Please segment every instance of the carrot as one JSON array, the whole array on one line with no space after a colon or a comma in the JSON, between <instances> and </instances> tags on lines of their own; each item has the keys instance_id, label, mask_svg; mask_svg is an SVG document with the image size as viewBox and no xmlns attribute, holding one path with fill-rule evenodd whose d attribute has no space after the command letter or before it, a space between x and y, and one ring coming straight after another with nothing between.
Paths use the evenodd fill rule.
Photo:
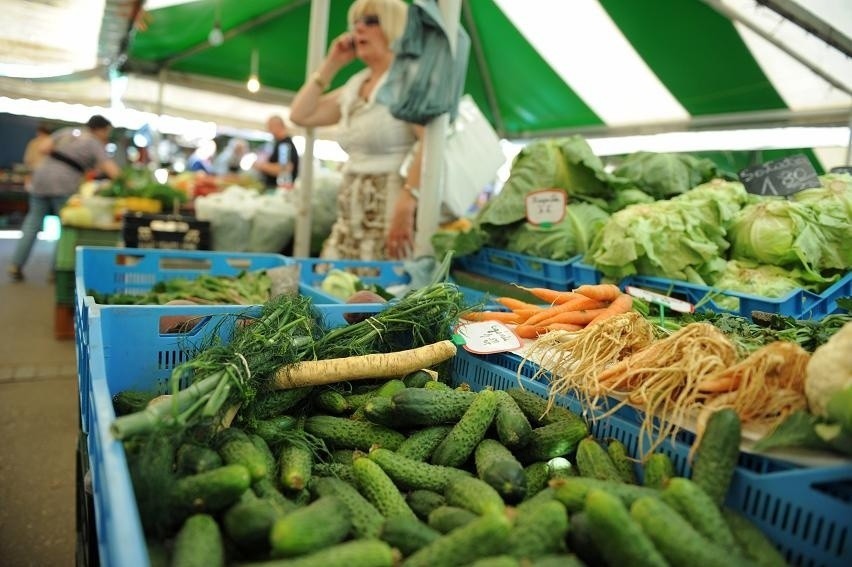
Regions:
<instances>
[{"instance_id":1,"label":"carrot","mask_svg":"<svg viewBox=\"0 0 852 567\"><path fill-rule=\"evenodd\" d=\"M514 331L520 338L533 339L537 338L541 334L543 334L547 332L546 328L538 326L523 324L525 325L519 325L515 327Z\"/></svg>"},{"instance_id":2,"label":"carrot","mask_svg":"<svg viewBox=\"0 0 852 567\"><path fill-rule=\"evenodd\" d=\"M514 312L519 318L519 323L524 323L527 319L541 311L540 307L539 309L523 309L515 310Z\"/></svg>"},{"instance_id":3,"label":"carrot","mask_svg":"<svg viewBox=\"0 0 852 567\"><path fill-rule=\"evenodd\" d=\"M609 309L609 307L603 308L582 310L562 312L550 318L540 322L539 325L547 327L556 324L569 324L583 326L587 325L594 320L600 315Z\"/></svg>"},{"instance_id":4,"label":"carrot","mask_svg":"<svg viewBox=\"0 0 852 567\"><path fill-rule=\"evenodd\" d=\"M272 383L272 389L285 389L363 379L376 378L392 378L399 377L424 368L429 368L454 356L457 348L450 340L443 340L439 342L408 350L388 353L372 354L342 358L304 361L279 368L275 373Z\"/></svg>"},{"instance_id":5,"label":"carrot","mask_svg":"<svg viewBox=\"0 0 852 567\"><path fill-rule=\"evenodd\" d=\"M600 301L613 301L623 294L621 291L615 284L600 284L588 285L583 285L573 291L576 293Z\"/></svg>"},{"instance_id":6,"label":"carrot","mask_svg":"<svg viewBox=\"0 0 852 567\"><path fill-rule=\"evenodd\" d=\"M464 315L464 318L470 321L498 321L506 323L521 323L521 318L515 312L493 311L474 311Z\"/></svg>"},{"instance_id":7,"label":"carrot","mask_svg":"<svg viewBox=\"0 0 852 567\"><path fill-rule=\"evenodd\" d=\"M561 304L554 305L548 308L540 310L540 311L526 320L525 323L531 325L536 325L559 314L574 311L586 309L596 309L604 306L599 302L581 295L573 299Z\"/></svg>"},{"instance_id":8,"label":"carrot","mask_svg":"<svg viewBox=\"0 0 852 567\"><path fill-rule=\"evenodd\" d=\"M633 296L626 294L621 294L613 300L611 304L587 324L593 325L611 317L631 311L633 306Z\"/></svg>"},{"instance_id":9,"label":"carrot","mask_svg":"<svg viewBox=\"0 0 852 567\"><path fill-rule=\"evenodd\" d=\"M568 291L558 291L546 288L530 288L519 286L524 290L545 302L552 304L557 304L562 303L576 297L576 293Z\"/></svg>"},{"instance_id":10,"label":"carrot","mask_svg":"<svg viewBox=\"0 0 852 567\"><path fill-rule=\"evenodd\" d=\"M534 309L535 310L541 310L540 306L522 301L509 297L499 297L495 299L496 302L513 311Z\"/></svg>"}]
</instances>

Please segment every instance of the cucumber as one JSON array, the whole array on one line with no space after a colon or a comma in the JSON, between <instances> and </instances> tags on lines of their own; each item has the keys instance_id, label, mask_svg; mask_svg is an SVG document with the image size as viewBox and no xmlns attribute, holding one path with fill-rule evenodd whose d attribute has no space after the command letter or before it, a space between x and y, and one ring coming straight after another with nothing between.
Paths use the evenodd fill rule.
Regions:
<instances>
[{"instance_id":1,"label":"cucumber","mask_svg":"<svg viewBox=\"0 0 852 567\"><path fill-rule=\"evenodd\" d=\"M368 456L372 461L376 462L400 490L413 490L417 489L430 490L441 493L446 489L448 483L456 477L470 475L465 471L450 467L429 464L400 456L393 452L386 449L375 448L370 451Z\"/></svg>"},{"instance_id":2,"label":"cucumber","mask_svg":"<svg viewBox=\"0 0 852 567\"><path fill-rule=\"evenodd\" d=\"M392 396L393 413L397 421L398 426L406 427L429 426L456 423L465 413L478 394L471 392L461 392L450 390L432 390L425 388L408 388L397 393Z\"/></svg>"},{"instance_id":3,"label":"cucumber","mask_svg":"<svg viewBox=\"0 0 852 567\"><path fill-rule=\"evenodd\" d=\"M291 557L305 554L331 546L344 540L351 530L352 525L348 509L341 500L332 496L318 498L312 503L276 520L269 534L270 547L274 556L283 557Z\"/></svg>"},{"instance_id":4,"label":"cucumber","mask_svg":"<svg viewBox=\"0 0 852 567\"><path fill-rule=\"evenodd\" d=\"M630 516L639 523L644 533L653 541L654 545L672 567L684 567L698 565L705 567L738 567L746 563L729 550L712 543L699 534L692 526L673 509L659 498L644 497L635 501L631 506Z\"/></svg>"},{"instance_id":5,"label":"cucumber","mask_svg":"<svg viewBox=\"0 0 852 567\"><path fill-rule=\"evenodd\" d=\"M355 486L356 482L353 467L352 465L347 465L333 462L331 463L316 463L313 468L312 475L313 475L337 478Z\"/></svg>"},{"instance_id":6,"label":"cucumber","mask_svg":"<svg viewBox=\"0 0 852 567\"><path fill-rule=\"evenodd\" d=\"M495 489L480 479L471 477L459 477L449 483L444 494L448 505L459 507L469 510L479 515L490 513L502 513L505 508L505 503Z\"/></svg>"},{"instance_id":7,"label":"cucumber","mask_svg":"<svg viewBox=\"0 0 852 567\"><path fill-rule=\"evenodd\" d=\"M709 418L701 441L695 452L691 479L706 492L719 507L723 504L736 468L741 440L741 423L737 414L732 408L727 408L714 412Z\"/></svg>"},{"instance_id":8,"label":"cucumber","mask_svg":"<svg viewBox=\"0 0 852 567\"><path fill-rule=\"evenodd\" d=\"M644 470L643 485L650 488L662 489L666 486L670 479L675 476L674 466L669 456L664 453L655 453L650 456L644 466Z\"/></svg>"},{"instance_id":9,"label":"cucumber","mask_svg":"<svg viewBox=\"0 0 852 567\"><path fill-rule=\"evenodd\" d=\"M453 388L443 382L435 380L424 384L423 388L427 390L440 391L454 391ZM463 391L469 391L468 389ZM456 391L460 390L455 390Z\"/></svg>"},{"instance_id":10,"label":"cucumber","mask_svg":"<svg viewBox=\"0 0 852 567\"><path fill-rule=\"evenodd\" d=\"M526 478L523 467L509 450L498 441L491 439L483 439L476 448L474 454L477 476L495 489L507 503L513 503L521 501L526 496Z\"/></svg>"},{"instance_id":11,"label":"cucumber","mask_svg":"<svg viewBox=\"0 0 852 567\"><path fill-rule=\"evenodd\" d=\"M526 446L518 452L519 458L524 462L546 461L556 457L564 456L573 452L580 441L589 435L588 427L585 422L574 420L562 420L534 429Z\"/></svg>"},{"instance_id":12,"label":"cucumber","mask_svg":"<svg viewBox=\"0 0 852 567\"><path fill-rule=\"evenodd\" d=\"M280 515L285 515L297 508L297 504L286 498L275 486L273 482L270 478L265 478L253 483L252 488L252 492L260 498L269 502L278 511Z\"/></svg>"},{"instance_id":13,"label":"cucumber","mask_svg":"<svg viewBox=\"0 0 852 567\"><path fill-rule=\"evenodd\" d=\"M256 498L252 500L239 502L230 507L223 517L222 523L226 534L241 549L248 552L265 551L269 546L269 532L276 520L284 516L271 500Z\"/></svg>"},{"instance_id":14,"label":"cucumber","mask_svg":"<svg viewBox=\"0 0 852 567\"><path fill-rule=\"evenodd\" d=\"M555 500L555 489L548 487L546 487L535 495L525 500L516 506L516 510L519 512L528 508L534 508L546 501Z\"/></svg>"},{"instance_id":15,"label":"cucumber","mask_svg":"<svg viewBox=\"0 0 852 567\"><path fill-rule=\"evenodd\" d=\"M528 499L547 487L550 474L549 468L546 462L535 462L525 467L524 471L526 486L526 493L525 498Z\"/></svg>"},{"instance_id":16,"label":"cucumber","mask_svg":"<svg viewBox=\"0 0 852 567\"><path fill-rule=\"evenodd\" d=\"M446 501L443 495L429 490L414 490L407 495L406 500L409 506L419 518L425 521L428 520L429 514L437 508L446 504Z\"/></svg>"},{"instance_id":17,"label":"cucumber","mask_svg":"<svg viewBox=\"0 0 852 567\"><path fill-rule=\"evenodd\" d=\"M521 567L521 562L516 558L509 555L500 555L498 556L486 557L473 562L470 567Z\"/></svg>"},{"instance_id":18,"label":"cucumber","mask_svg":"<svg viewBox=\"0 0 852 567\"><path fill-rule=\"evenodd\" d=\"M330 477L315 478L312 484L312 491L321 497L326 496L332 496L338 498L347 508L351 517L353 535L362 538L377 538L385 520L379 511L350 484L342 480Z\"/></svg>"},{"instance_id":19,"label":"cucumber","mask_svg":"<svg viewBox=\"0 0 852 567\"><path fill-rule=\"evenodd\" d=\"M351 417L354 420L362 421L367 420L366 409L366 405L371 401L380 398L390 398L397 392L404 390L407 386L400 380L395 379L386 382L375 389L355 399L350 398L349 401L355 407L355 411Z\"/></svg>"},{"instance_id":20,"label":"cucumber","mask_svg":"<svg viewBox=\"0 0 852 567\"><path fill-rule=\"evenodd\" d=\"M560 406L554 404L548 410L547 405L547 400L531 392L518 388L511 388L506 390L529 420L542 426L563 421L585 423L582 418L569 410Z\"/></svg>"},{"instance_id":21,"label":"cucumber","mask_svg":"<svg viewBox=\"0 0 852 567\"><path fill-rule=\"evenodd\" d=\"M448 533L456 529L469 523L480 516L464 508L443 505L436 508L429 514L427 521L429 526L442 533Z\"/></svg>"},{"instance_id":22,"label":"cucumber","mask_svg":"<svg viewBox=\"0 0 852 567\"><path fill-rule=\"evenodd\" d=\"M605 449L593 438L585 438L579 442L576 453L576 465L581 476L599 479L609 481L622 481L622 477Z\"/></svg>"},{"instance_id":23,"label":"cucumber","mask_svg":"<svg viewBox=\"0 0 852 567\"><path fill-rule=\"evenodd\" d=\"M335 415L341 415L352 411L353 409L348 400L339 392L335 390L325 390L314 396L314 403L317 409L324 413Z\"/></svg>"},{"instance_id":24,"label":"cucumber","mask_svg":"<svg viewBox=\"0 0 852 567\"><path fill-rule=\"evenodd\" d=\"M436 448L447 435L452 428L450 425L438 425L424 428L413 433L402 443L396 451L398 455L420 461L425 461L429 459Z\"/></svg>"},{"instance_id":25,"label":"cucumber","mask_svg":"<svg viewBox=\"0 0 852 567\"><path fill-rule=\"evenodd\" d=\"M532 433L532 427L529 420L512 397L504 391L500 390L496 392L498 399L498 404L495 419L495 428L500 442L507 447L512 448L522 447L527 443Z\"/></svg>"},{"instance_id":26,"label":"cucumber","mask_svg":"<svg viewBox=\"0 0 852 567\"><path fill-rule=\"evenodd\" d=\"M549 480L571 478L579 476L577 468L571 462L564 458L557 458L547 462L547 471L548 469Z\"/></svg>"},{"instance_id":27,"label":"cucumber","mask_svg":"<svg viewBox=\"0 0 852 567\"><path fill-rule=\"evenodd\" d=\"M355 540L342 543L291 560L263 563L258 566L279 567L394 567L398 557L395 551L387 544L378 540Z\"/></svg>"},{"instance_id":28,"label":"cucumber","mask_svg":"<svg viewBox=\"0 0 852 567\"><path fill-rule=\"evenodd\" d=\"M658 491L644 487L626 484L619 481L607 481L584 477L575 477L554 481L555 497L565 505L570 514L585 509L586 500L589 492L594 489L602 490L618 497L628 507L637 499L643 497L659 497Z\"/></svg>"},{"instance_id":29,"label":"cucumber","mask_svg":"<svg viewBox=\"0 0 852 567\"><path fill-rule=\"evenodd\" d=\"M407 388L422 388L429 382L433 381L433 378L431 374L425 370L417 370L405 376L402 380Z\"/></svg>"},{"instance_id":30,"label":"cucumber","mask_svg":"<svg viewBox=\"0 0 852 567\"><path fill-rule=\"evenodd\" d=\"M395 423L395 419L392 413L392 404L389 398L381 396L375 396L366 403L363 407L364 414L367 420L373 423L389 427L393 427Z\"/></svg>"},{"instance_id":31,"label":"cucumber","mask_svg":"<svg viewBox=\"0 0 852 567\"><path fill-rule=\"evenodd\" d=\"M506 548L510 525L509 519L501 513L491 513L482 516L463 526L439 538L408 557L405 563L406 567L462 566L467 565L481 558L499 554Z\"/></svg>"},{"instance_id":32,"label":"cucumber","mask_svg":"<svg viewBox=\"0 0 852 567\"><path fill-rule=\"evenodd\" d=\"M707 493L690 480L685 478L676 477L671 479L667 486L661 493L662 500L670 506L689 522L695 530L710 541L730 550L736 549L737 545L733 535L724 518L719 507L715 505Z\"/></svg>"},{"instance_id":33,"label":"cucumber","mask_svg":"<svg viewBox=\"0 0 852 567\"><path fill-rule=\"evenodd\" d=\"M493 422L497 406L497 397L493 390L484 390L477 393L469 408L443 441L436 448L431 458L432 464L454 467L459 467L469 458L483 438Z\"/></svg>"},{"instance_id":34,"label":"cucumber","mask_svg":"<svg viewBox=\"0 0 852 567\"><path fill-rule=\"evenodd\" d=\"M217 452L209 448L189 443L184 443L178 449L176 455L176 468L179 475L188 475L195 474L215 469L222 466L222 459Z\"/></svg>"},{"instance_id":35,"label":"cucumber","mask_svg":"<svg viewBox=\"0 0 852 567\"><path fill-rule=\"evenodd\" d=\"M225 565L225 551L218 525L212 516L205 514L196 514L187 519L176 536L171 566L176 567L217 567Z\"/></svg>"},{"instance_id":36,"label":"cucumber","mask_svg":"<svg viewBox=\"0 0 852 567\"><path fill-rule=\"evenodd\" d=\"M340 449L332 451L331 456L332 459L331 462L336 463L347 465L352 465L353 459L354 450L348 449Z\"/></svg>"},{"instance_id":37,"label":"cucumber","mask_svg":"<svg viewBox=\"0 0 852 567\"><path fill-rule=\"evenodd\" d=\"M576 554L581 561L589 565L606 565L605 561L600 551L591 536L591 530L586 512L580 512L571 514L569 523L570 525L567 540L567 544L569 549Z\"/></svg>"},{"instance_id":38,"label":"cucumber","mask_svg":"<svg viewBox=\"0 0 852 567\"><path fill-rule=\"evenodd\" d=\"M281 484L285 489L293 491L299 491L304 489L310 481L313 462L313 455L311 449L305 445L285 444L280 451L279 456L279 468L280 472L279 479Z\"/></svg>"},{"instance_id":39,"label":"cucumber","mask_svg":"<svg viewBox=\"0 0 852 567\"><path fill-rule=\"evenodd\" d=\"M406 438L400 433L380 425L337 417L316 415L306 419L304 427L305 431L322 439L337 448L356 449L367 451L374 445L378 445L384 448L395 450Z\"/></svg>"},{"instance_id":40,"label":"cucumber","mask_svg":"<svg viewBox=\"0 0 852 567\"><path fill-rule=\"evenodd\" d=\"M631 484L638 484L636 476L633 462L629 456L625 445L616 439L610 439L607 445L607 452L620 476L623 482Z\"/></svg>"},{"instance_id":41,"label":"cucumber","mask_svg":"<svg viewBox=\"0 0 852 567\"><path fill-rule=\"evenodd\" d=\"M406 502L404 498L392 481L377 463L366 457L361 457L355 459L352 467L359 492L366 497L386 519L400 516L404 517L417 518Z\"/></svg>"},{"instance_id":42,"label":"cucumber","mask_svg":"<svg viewBox=\"0 0 852 567\"><path fill-rule=\"evenodd\" d=\"M268 471L267 478L275 478L277 470L277 465L276 460L269 446L263 438L256 434L249 434L248 436L251 442L264 457Z\"/></svg>"},{"instance_id":43,"label":"cucumber","mask_svg":"<svg viewBox=\"0 0 852 567\"><path fill-rule=\"evenodd\" d=\"M543 500L529 502L522 508L518 509L514 524L510 530L508 551L511 555L520 559L531 559L539 556L566 551L565 538L569 528L568 514L563 504L555 500Z\"/></svg>"},{"instance_id":44,"label":"cucumber","mask_svg":"<svg viewBox=\"0 0 852 567\"><path fill-rule=\"evenodd\" d=\"M559 555L550 555L537 558L533 562L529 564L529 567L585 567L585 565L581 559L576 555L572 554L561 554Z\"/></svg>"},{"instance_id":45,"label":"cucumber","mask_svg":"<svg viewBox=\"0 0 852 567\"><path fill-rule=\"evenodd\" d=\"M224 462L230 465L243 465L249 472L253 482L266 477L268 473L267 462L261 451L254 445L245 432L236 428L230 428L219 432L214 440L215 445Z\"/></svg>"},{"instance_id":46,"label":"cucumber","mask_svg":"<svg viewBox=\"0 0 852 567\"><path fill-rule=\"evenodd\" d=\"M227 465L217 469L181 478L175 484L172 493L172 503L178 512L189 515L193 512L216 512L226 508L238 500L251 484L251 477L246 467L239 465Z\"/></svg>"},{"instance_id":47,"label":"cucumber","mask_svg":"<svg viewBox=\"0 0 852 567\"><path fill-rule=\"evenodd\" d=\"M728 508L722 508L722 514L737 543L737 548L743 556L759 567L784 567L788 563L777 548L755 524L739 513Z\"/></svg>"},{"instance_id":48,"label":"cucumber","mask_svg":"<svg viewBox=\"0 0 852 567\"><path fill-rule=\"evenodd\" d=\"M261 393L246 410L247 415L252 415L259 420L264 420L286 414L309 396L314 387L304 387L284 390L277 390Z\"/></svg>"},{"instance_id":49,"label":"cucumber","mask_svg":"<svg viewBox=\"0 0 852 567\"><path fill-rule=\"evenodd\" d=\"M298 420L290 416L278 416L263 420L259 420L254 422L250 430L262 438L268 445L273 447L293 437L293 432Z\"/></svg>"},{"instance_id":50,"label":"cucumber","mask_svg":"<svg viewBox=\"0 0 852 567\"><path fill-rule=\"evenodd\" d=\"M385 521L379 538L395 548L400 550L404 556L410 555L441 537L442 534L418 519L413 519L405 517L397 517Z\"/></svg>"},{"instance_id":51,"label":"cucumber","mask_svg":"<svg viewBox=\"0 0 852 567\"><path fill-rule=\"evenodd\" d=\"M652 541L644 532L639 523L632 518L627 508L617 496L596 489L590 491L586 499L585 512L590 537L609 566L626 565L641 567L666 567L667 561L657 549Z\"/></svg>"}]
</instances>

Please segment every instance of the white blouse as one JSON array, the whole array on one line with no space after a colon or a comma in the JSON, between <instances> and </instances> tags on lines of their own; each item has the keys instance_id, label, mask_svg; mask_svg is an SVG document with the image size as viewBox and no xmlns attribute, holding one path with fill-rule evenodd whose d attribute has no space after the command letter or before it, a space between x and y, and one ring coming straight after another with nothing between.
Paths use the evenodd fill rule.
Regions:
<instances>
[{"instance_id":1,"label":"white blouse","mask_svg":"<svg viewBox=\"0 0 852 567\"><path fill-rule=\"evenodd\" d=\"M367 101L359 96L360 87L370 74L370 69L364 69L351 77L342 88L339 99L342 119L338 125L338 142L350 158L343 168L346 173L361 174L381 174L399 171L401 164L416 141L416 137L410 124L399 120L392 116L388 107L375 101L376 95L387 77L387 73L383 74Z\"/></svg>"}]
</instances>

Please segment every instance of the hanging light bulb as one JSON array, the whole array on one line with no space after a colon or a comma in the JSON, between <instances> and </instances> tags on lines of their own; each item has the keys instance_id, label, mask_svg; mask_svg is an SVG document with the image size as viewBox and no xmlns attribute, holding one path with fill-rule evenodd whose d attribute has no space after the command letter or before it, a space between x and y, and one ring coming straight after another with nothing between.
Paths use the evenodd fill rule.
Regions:
<instances>
[{"instance_id":1,"label":"hanging light bulb","mask_svg":"<svg viewBox=\"0 0 852 567\"><path fill-rule=\"evenodd\" d=\"M258 76L258 64L259 54L256 48L252 50L251 57L251 70L249 78L246 84L247 90L252 93L257 93L260 89L260 84Z\"/></svg>"},{"instance_id":2,"label":"hanging light bulb","mask_svg":"<svg viewBox=\"0 0 852 567\"><path fill-rule=\"evenodd\" d=\"M208 35L208 40L209 44L215 47L221 45L224 41L224 36L221 24L221 4L218 0L215 5L215 11L214 24Z\"/></svg>"}]
</instances>

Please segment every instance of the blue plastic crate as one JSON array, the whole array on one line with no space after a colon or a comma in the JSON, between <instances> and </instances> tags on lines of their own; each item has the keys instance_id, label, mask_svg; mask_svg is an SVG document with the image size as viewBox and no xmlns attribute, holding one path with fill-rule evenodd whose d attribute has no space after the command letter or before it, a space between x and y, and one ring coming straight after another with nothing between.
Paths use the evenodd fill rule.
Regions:
<instances>
[{"instance_id":1,"label":"blue plastic crate","mask_svg":"<svg viewBox=\"0 0 852 567\"><path fill-rule=\"evenodd\" d=\"M81 428L87 432L87 422L88 402L86 394L90 380L89 357L89 329L88 314L89 306L95 304L93 298L87 295L90 289L102 293L143 293L148 291L158 282L177 278L194 279L203 274L218 276L235 276L241 272L285 266L294 263L291 259L278 254L167 250L161 249L136 249L81 246L76 249L75 335L80 399ZM116 313L128 317L128 324L134 324L130 314L139 309L148 309L152 306L111 306L101 306L107 309L116 309ZM162 316L186 315L192 313L193 308L187 309L183 306L163 306ZM300 293L310 296L316 303L324 297L317 297L313 289L303 288Z\"/></svg>"},{"instance_id":2,"label":"blue plastic crate","mask_svg":"<svg viewBox=\"0 0 852 567\"><path fill-rule=\"evenodd\" d=\"M810 567L839 567L849 565L852 558L852 498L850 488L852 480L852 464L837 467L803 468L787 463L745 456L740 459L725 504L748 517L774 542L791 564ZM516 372L490 363L487 357L478 357L461 350L453 363L453 380L455 384L466 382L475 390L487 388L504 389L520 386L542 397L547 397L547 385L518 376ZM594 422L591 431L597 439L615 438L623 443L632 456L636 457L640 438L640 428L632 421L617 414ZM658 450L670 456L678 475L689 476L691 472L688 457L691 442L667 439ZM555 403L576 412L580 409L577 400L567 396L558 396Z\"/></svg>"},{"instance_id":3,"label":"blue plastic crate","mask_svg":"<svg viewBox=\"0 0 852 567\"><path fill-rule=\"evenodd\" d=\"M580 254L564 261L555 261L494 248L485 247L473 254L461 256L455 260L457 265L466 271L488 277L503 282L535 287L545 287L557 290L564 290L571 289L574 285L574 274L571 266L582 258Z\"/></svg>"},{"instance_id":4,"label":"blue plastic crate","mask_svg":"<svg viewBox=\"0 0 852 567\"><path fill-rule=\"evenodd\" d=\"M93 303L89 297L90 360L91 382L85 393L89 405L87 444L89 454L100 560L102 565L148 565L148 559L146 547L123 446L111 436L109 427L115 417L111 398L118 392L129 389L168 393L171 371L178 365L194 357L201 346L215 333L226 340L240 314L257 315L260 308L256 306L189 306L188 315L193 313L204 319L188 333L163 335L159 331L159 317L173 314L166 306L101 306ZM345 305L326 305L317 307L327 324L341 320L342 314L352 307ZM378 311L383 307L379 305L360 306L366 311Z\"/></svg>"},{"instance_id":5,"label":"blue plastic crate","mask_svg":"<svg viewBox=\"0 0 852 567\"><path fill-rule=\"evenodd\" d=\"M804 290L795 290L780 298L768 298L740 292L725 290L697 284L664 278L634 275L623 279L618 283L622 288L628 285L639 287L681 299L694 304L701 302L703 309L721 313L730 313L750 317L751 311L761 311L789 316L799 319L812 319L817 320L837 311L836 299L852 295L852 271L848 273L820 294ZM603 277L601 272L589 265L578 262L573 265L575 284L579 285L600 283ZM728 309L712 299L706 299L712 293L738 299L738 309Z\"/></svg>"}]
</instances>

